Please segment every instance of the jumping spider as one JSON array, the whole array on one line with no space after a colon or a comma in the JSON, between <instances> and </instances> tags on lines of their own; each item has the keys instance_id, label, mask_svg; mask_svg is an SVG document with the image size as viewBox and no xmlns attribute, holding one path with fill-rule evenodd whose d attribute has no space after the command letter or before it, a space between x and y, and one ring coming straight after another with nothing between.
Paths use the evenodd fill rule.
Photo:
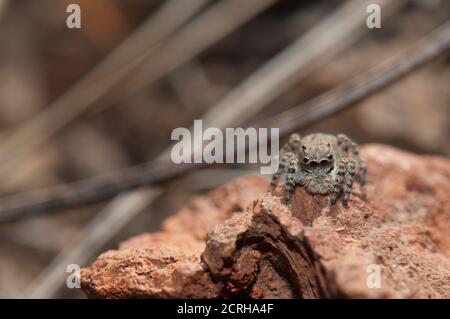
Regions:
<instances>
[{"instance_id":1,"label":"jumping spider","mask_svg":"<svg viewBox=\"0 0 450 319\"><path fill-rule=\"evenodd\" d=\"M365 183L365 178L366 170L364 162L360 159L359 152L359 146L344 134L333 135L317 133L306 136L302 138L297 134L292 134L287 144L284 145L280 152L280 159L279 168L272 178L270 189L272 191L279 180L282 173L286 170L285 194L284 198L287 204L296 185L302 186L311 193L316 194L333 194L329 205L333 205L337 202L338 197L342 195L343 204L347 205L349 197L352 193L352 187L356 176L362 188Z\"/></svg>"}]
</instances>

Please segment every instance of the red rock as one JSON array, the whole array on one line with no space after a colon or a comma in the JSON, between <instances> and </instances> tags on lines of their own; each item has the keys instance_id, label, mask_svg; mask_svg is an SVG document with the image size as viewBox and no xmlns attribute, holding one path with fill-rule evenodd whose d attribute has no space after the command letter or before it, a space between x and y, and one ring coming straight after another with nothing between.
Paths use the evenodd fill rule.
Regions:
<instances>
[{"instance_id":1,"label":"red rock","mask_svg":"<svg viewBox=\"0 0 450 319\"><path fill-rule=\"evenodd\" d=\"M141 235L122 244L119 249L102 254L93 264L82 271L82 285L88 296L107 298L161 297L200 298L235 297L268 298L320 298L325 297L364 298L450 298L450 161L440 157L414 155L385 146L371 145L362 148L362 155L368 167L368 183L366 189L366 200L357 186L348 206L337 205L328 207L329 196L312 195L297 187L289 206L283 205L280 186L275 194L266 194L267 180L261 177L244 177L210 193L196 198L177 214L167 220L159 233ZM372 267L379 267L381 282L380 288L369 288L366 281L374 276Z\"/></svg>"}]
</instances>

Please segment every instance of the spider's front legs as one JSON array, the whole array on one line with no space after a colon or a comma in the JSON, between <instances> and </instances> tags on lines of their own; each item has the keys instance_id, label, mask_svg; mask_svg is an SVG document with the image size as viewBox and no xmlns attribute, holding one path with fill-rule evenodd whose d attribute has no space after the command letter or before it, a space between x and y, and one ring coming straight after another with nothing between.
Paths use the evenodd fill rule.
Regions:
<instances>
[{"instance_id":1,"label":"spider's front legs","mask_svg":"<svg viewBox=\"0 0 450 319\"><path fill-rule=\"evenodd\" d=\"M286 158L286 166L287 170L285 186L285 192L284 199L287 205L288 202L289 203L291 195L297 183L298 161L297 157L292 153L291 154L290 152L285 154Z\"/></svg>"},{"instance_id":2,"label":"spider's front legs","mask_svg":"<svg viewBox=\"0 0 450 319\"><path fill-rule=\"evenodd\" d=\"M346 165L345 161L341 160L338 164L337 170L332 182L332 196L330 202L330 206L331 206L335 205L340 194L342 193L343 189L344 179L346 172Z\"/></svg>"},{"instance_id":3,"label":"spider's front legs","mask_svg":"<svg viewBox=\"0 0 450 319\"><path fill-rule=\"evenodd\" d=\"M299 134L292 134L290 137L288 142L284 145L280 151L280 161L279 166L277 171L273 174L270 186L269 187L269 191L273 191L275 187L287 165L288 161L291 156L289 153L298 154L300 148L300 144L301 138Z\"/></svg>"},{"instance_id":4,"label":"spider's front legs","mask_svg":"<svg viewBox=\"0 0 450 319\"><path fill-rule=\"evenodd\" d=\"M361 159L358 145L352 140L344 134L338 134L337 136L338 144L344 152L348 154L350 151L353 156L354 156L355 160L355 165L358 170L359 174L358 176L358 180L361 186L363 189L366 182L366 167L364 163Z\"/></svg>"},{"instance_id":5,"label":"spider's front legs","mask_svg":"<svg viewBox=\"0 0 450 319\"><path fill-rule=\"evenodd\" d=\"M356 167L356 163L354 159L347 159L344 161L345 165L344 184L344 189L343 204L347 206L348 200L349 198L352 193L352 188L355 177Z\"/></svg>"},{"instance_id":6,"label":"spider's front legs","mask_svg":"<svg viewBox=\"0 0 450 319\"><path fill-rule=\"evenodd\" d=\"M360 159L359 159L358 163L359 177L359 182L362 190L364 193L364 189L366 182L366 166L364 162Z\"/></svg>"},{"instance_id":7,"label":"spider's front legs","mask_svg":"<svg viewBox=\"0 0 450 319\"><path fill-rule=\"evenodd\" d=\"M284 170L286 166L286 160L284 155L283 155L280 160L280 162L277 170L272 176L271 182L269 187L269 191L272 192L275 188L276 185L280 178L280 177Z\"/></svg>"}]
</instances>

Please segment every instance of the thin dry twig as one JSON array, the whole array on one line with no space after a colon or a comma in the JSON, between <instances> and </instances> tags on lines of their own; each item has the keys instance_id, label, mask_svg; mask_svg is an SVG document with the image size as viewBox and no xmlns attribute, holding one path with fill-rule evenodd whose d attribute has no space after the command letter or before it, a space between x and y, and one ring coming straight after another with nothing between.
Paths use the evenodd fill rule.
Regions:
<instances>
[{"instance_id":1,"label":"thin dry twig","mask_svg":"<svg viewBox=\"0 0 450 319\"><path fill-rule=\"evenodd\" d=\"M450 21L434 31L410 50L398 56L381 67L371 70L349 82L291 110L284 112L272 119L259 124L258 127L279 127L282 135L301 129L312 123L325 118L357 103L383 89L439 56L448 53L450 48ZM0 221L3 222L54 210L96 202L114 196L121 192L149 184L161 183L193 169L201 168L207 165L203 163L179 164L166 163L158 161L154 161L137 167L133 167L118 173L87 180L73 184L63 185L59 187L32 193L21 194L2 199L0 207Z\"/></svg>"}]
</instances>

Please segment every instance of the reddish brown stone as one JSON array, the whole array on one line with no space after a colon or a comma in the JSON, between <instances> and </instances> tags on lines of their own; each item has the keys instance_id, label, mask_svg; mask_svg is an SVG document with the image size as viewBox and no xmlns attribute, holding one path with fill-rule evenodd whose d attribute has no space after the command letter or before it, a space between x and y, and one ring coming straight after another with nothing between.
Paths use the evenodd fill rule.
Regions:
<instances>
[{"instance_id":1,"label":"reddish brown stone","mask_svg":"<svg viewBox=\"0 0 450 319\"><path fill-rule=\"evenodd\" d=\"M188 205L175 215L167 219L164 223L161 231L155 234L144 234L128 240L120 245L118 250L110 251L103 254L89 267L82 270L81 276L83 289L89 297L102 298L211 298L220 297L222 283L213 283L205 266L200 260L200 256L205 247L205 240L207 232L215 225L227 219L234 213L242 212L253 200L263 195L266 189L266 181L258 177L249 177L231 183L212 192L207 195L194 198Z\"/></svg>"},{"instance_id":2,"label":"reddish brown stone","mask_svg":"<svg viewBox=\"0 0 450 319\"><path fill-rule=\"evenodd\" d=\"M368 169L368 181L365 198L357 186L347 208L340 203L329 208L329 196L312 195L300 188L296 189L289 207L282 203L281 186L273 195L265 194L268 180L255 177L242 178L205 196L198 197L176 215L168 219L159 233L139 236L121 245L118 250L104 253L89 267L82 270L82 282L87 295L95 297L184 297L211 298L220 297L285 298L316 298L327 297L364 298L450 298L450 161L444 158L415 155L384 146L372 145L363 147L362 154ZM370 265L380 266L381 288L367 288Z\"/></svg>"}]
</instances>

